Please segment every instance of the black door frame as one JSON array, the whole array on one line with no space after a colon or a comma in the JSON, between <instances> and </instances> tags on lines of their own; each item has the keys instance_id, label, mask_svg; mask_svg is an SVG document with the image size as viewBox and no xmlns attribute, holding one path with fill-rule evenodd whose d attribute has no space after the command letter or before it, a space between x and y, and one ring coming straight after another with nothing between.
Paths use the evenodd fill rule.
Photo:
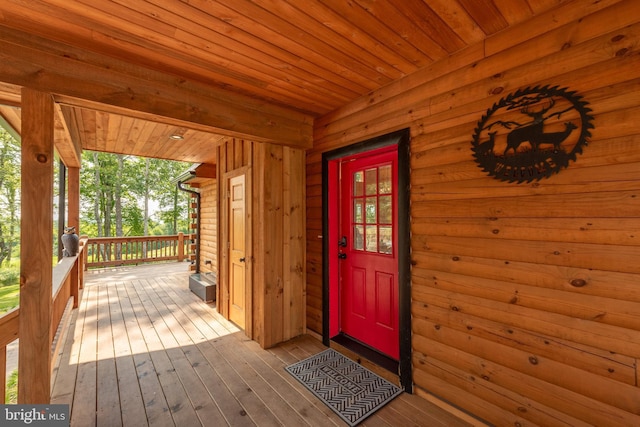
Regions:
<instances>
[{"instance_id":1,"label":"black door frame","mask_svg":"<svg viewBox=\"0 0 640 427\"><path fill-rule=\"evenodd\" d=\"M330 284L329 275L329 162L337 159L392 145L397 145L398 165L398 239L399 321L400 341L399 345L400 355L398 370L401 387L408 393L412 393L411 338L411 285L410 270L411 266L410 247L410 129L403 129L398 131L323 153L322 158L322 195L323 259L322 263L323 275L323 344L329 347L331 338L329 331L330 312L329 295Z\"/></svg>"}]
</instances>

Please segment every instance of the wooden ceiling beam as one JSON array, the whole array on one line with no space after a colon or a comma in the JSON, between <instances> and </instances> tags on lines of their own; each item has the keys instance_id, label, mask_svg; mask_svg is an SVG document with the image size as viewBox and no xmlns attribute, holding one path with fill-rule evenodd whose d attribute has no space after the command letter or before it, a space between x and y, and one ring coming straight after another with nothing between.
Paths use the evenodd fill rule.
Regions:
<instances>
[{"instance_id":1,"label":"wooden ceiling beam","mask_svg":"<svg viewBox=\"0 0 640 427\"><path fill-rule=\"evenodd\" d=\"M201 178L216 178L217 166L213 164L203 163L202 162L195 170L195 176Z\"/></svg>"},{"instance_id":2,"label":"wooden ceiling beam","mask_svg":"<svg viewBox=\"0 0 640 427\"><path fill-rule=\"evenodd\" d=\"M0 81L0 104L15 107L19 107L21 102L21 97L20 93L21 91L21 87L13 85Z\"/></svg>"},{"instance_id":3,"label":"wooden ceiling beam","mask_svg":"<svg viewBox=\"0 0 640 427\"><path fill-rule=\"evenodd\" d=\"M60 104L54 104L55 110L54 135L55 148L66 167L74 167L79 168L81 165L81 158L82 148L79 139L73 137L70 131L70 125L67 118L63 112Z\"/></svg>"},{"instance_id":4,"label":"wooden ceiling beam","mask_svg":"<svg viewBox=\"0 0 640 427\"><path fill-rule=\"evenodd\" d=\"M190 81L181 77L144 68L103 55L92 53L49 40L43 39L0 25L0 81L53 93L57 102L64 104L131 116L143 119L183 126L202 131L300 148L311 148L313 117L297 111L277 106L223 89Z\"/></svg>"},{"instance_id":5,"label":"wooden ceiling beam","mask_svg":"<svg viewBox=\"0 0 640 427\"><path fill-rule=\"evenodd\" d=\"M0 127L2 127L13 136L16 140L21 141L21 121L20 112L17 108L1 105L0 106Z\"/></svg>"}]
</instances>

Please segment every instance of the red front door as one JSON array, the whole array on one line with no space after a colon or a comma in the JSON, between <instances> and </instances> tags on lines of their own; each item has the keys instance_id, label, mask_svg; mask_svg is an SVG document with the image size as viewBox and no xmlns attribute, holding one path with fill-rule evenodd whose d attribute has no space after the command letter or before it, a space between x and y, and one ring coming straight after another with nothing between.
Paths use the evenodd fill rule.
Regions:
<instances>
[{"instance_id":1,"label":"red front door","mask_svg":"<svg viewBox=\"0 0 640 427\"><path fill-rule=\"evenodd\" d=\"M345 159L340 162L339 253L340 318L339 323L341 332L395 359L399 359L398 294L397 189L397 152L395 146L368 154L364 153L352 158Z\"/></svg>"}]
</instances>

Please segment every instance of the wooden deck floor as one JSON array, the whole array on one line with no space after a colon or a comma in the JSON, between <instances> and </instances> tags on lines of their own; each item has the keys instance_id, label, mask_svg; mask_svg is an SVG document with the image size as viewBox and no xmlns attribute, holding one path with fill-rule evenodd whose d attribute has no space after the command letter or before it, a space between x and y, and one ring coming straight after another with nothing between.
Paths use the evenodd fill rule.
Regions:
<instances>
[{"instance_id":1,"label":"wooden deck floor","mask_svg":"<svg viewBox=\"0 0 640 427\"><path fill-rule=\"evenodd\" d=\"M202 426L344 426L343 421L288 374L283 368L326 348L312 336L303 336L269 350L263 350L229 322L218 315L213 306L205 304L188 290L186 266L182 263L120 269L88 275L80 308L74 312L59 361L54 373L52 403L71 404L71 426L177 426L181 427ZM468 424L417 396L403 394L365 421L364 426L464 426Z\"/></svg>"}]
</instances>

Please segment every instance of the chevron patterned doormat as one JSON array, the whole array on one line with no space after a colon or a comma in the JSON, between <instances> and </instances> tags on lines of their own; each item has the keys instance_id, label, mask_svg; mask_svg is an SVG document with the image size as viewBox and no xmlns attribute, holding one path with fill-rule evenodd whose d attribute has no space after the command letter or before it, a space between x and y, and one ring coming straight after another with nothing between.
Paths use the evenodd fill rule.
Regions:
<instances>
[{"instance_id":1,"label":"chevron patterned doormat","mask_svg":"<svg viewBox=\"0 0 640 427\"><path fill-rule=\"evenodd\" d=\"M318 354L284 368L342 418L349 426L355 426L397 396L402 393L401 389L332 349L328 349Z\"/></svg>"}]
</instances>

